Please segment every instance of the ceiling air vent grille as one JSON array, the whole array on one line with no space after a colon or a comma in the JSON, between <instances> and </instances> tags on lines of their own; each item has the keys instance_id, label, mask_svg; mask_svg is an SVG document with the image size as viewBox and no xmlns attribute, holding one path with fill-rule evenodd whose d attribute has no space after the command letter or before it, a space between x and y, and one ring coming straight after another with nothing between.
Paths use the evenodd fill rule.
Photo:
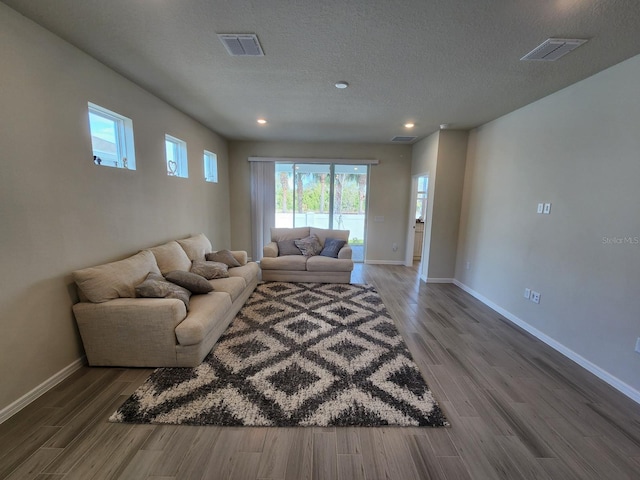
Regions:
<instances>
[{"instance_id":1,"label":"ceiling air vent grille","mask_svg":"<svg viewBox=\"0 0 640 480\"><path fill-rule=\"evenodd\" d=\"M555 61L582 45L588 40L584 39L572 39L550 38L544 42L526 55L520 59L522 60L543 61Z\"/></svg>"},{"instance_id":2,"label":"ceiling air vent grille","mask_svg":"<svg viewBox=\"0 0 640 480\"><path fill-rule=\"evenodd\" d=\"M413 141L418 137L414 136L396 136L391 139L391 142L408 143L412 142Z\"/></svg>"},{"instance_id":3,"label":"ceiling air vent grille","mask_svg":"<svg viewBox=\"0 0 640 480\"><path fill-rule=\"evenodd\" d=\"M218 34L219 38L224 45L230 56L264 56L264 53L256 35L254 34Z\"/></svg>"}]
</instances>

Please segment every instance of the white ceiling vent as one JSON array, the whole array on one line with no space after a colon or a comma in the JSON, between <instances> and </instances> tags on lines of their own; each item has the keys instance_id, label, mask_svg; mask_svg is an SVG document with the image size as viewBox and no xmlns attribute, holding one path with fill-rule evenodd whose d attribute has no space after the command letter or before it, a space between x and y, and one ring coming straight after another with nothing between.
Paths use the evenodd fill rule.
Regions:
<instances>
[{"instance_id":1,"label":"white ceiling vent","mask_svg":"<svg viewBox=\"0 0 640 480\"><path fill-rule=\"evenodd\" d=\"M254 34L218 34L219 38L224 45L230 56L264 56L264 53L256 35Z\"/></svg>"},{"instance_id":2,"label":"white ceiling vent","mask_svg":"<svg viewBox=\"0 0 640 480\"><path fill-rule=\"evenodd\" d=\"M414 136L396 136L391 139L391 142L408 143L412 142L413 141L418 137Z\"/></svg>"},{"instance_id":3,"label":"white ceiling vent","mask_svg":"<svg viewBox=\"0 0 640 480\"><path fill-rule=\"evenodd\" d=\"M555 61L578 47L586 42L586 39L572 39L550 38L544 42L519 60Z\"/></svg>"}]
</instances>

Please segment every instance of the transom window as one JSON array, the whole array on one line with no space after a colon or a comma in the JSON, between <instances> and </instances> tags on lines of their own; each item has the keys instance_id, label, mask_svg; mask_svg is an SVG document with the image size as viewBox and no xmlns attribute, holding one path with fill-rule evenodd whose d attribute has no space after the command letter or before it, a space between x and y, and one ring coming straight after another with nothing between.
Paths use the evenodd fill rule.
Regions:
<instances>
[{"instance_id":1,"label":"transom window","mask_svg":"<svg viewBox=\"0 0 640 480\"><path fill-rule=\"evenodd\" d=\"M93 161L96 165L135 170L135 153L132 120L98 105L88 102L88 109L89 123L93 154Z\"/></svg>"},{"instance_id":2,"label":"transom window","mask_svg":"<svg viewBox=\"0 0 640 480\"><path fill-rule=\"evenodd\" d=\"M166 157L167 174L170 176L182 177L183 178L188 178L187 146L185 142L177 138L167 134L165 135Z\"/></svg>"},{"instance_id":3,"label":"transom window","mask_svg":"<svg viewBox=\"0 0 640 480\"><path fill-rule=\"evenodd\" d=\"M217 154L204 150L204 174L206 182L210 182L217 183L218 181L217 158Z\"/></svg>"}]
</instances>

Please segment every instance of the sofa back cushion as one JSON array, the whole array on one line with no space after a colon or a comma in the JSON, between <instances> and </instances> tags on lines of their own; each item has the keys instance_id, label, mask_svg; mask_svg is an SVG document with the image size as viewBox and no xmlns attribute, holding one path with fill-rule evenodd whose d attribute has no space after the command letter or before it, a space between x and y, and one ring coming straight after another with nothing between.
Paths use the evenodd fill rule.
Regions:
<instances>
[{"instance_id":1,"label":"sofa back cushion","mask_svg":"<svg viewBox=\"0 0 640 480\"><path fill-rule=\"evenodd\" d=\"M155 257L150 251L144 250L126 259L98 266L75 271L71 275L84 296L91 302L100 303L119 298L132 298L136 297L135 287L146 279L149 272L160 273Z\"/></svg>"},{"instance_id":2,"label":"sofa back cushion","mask_svg":"<svg viewBox=\"0 0 640 480\"><path fill-rule=\"evenodd\" d=\"M164 275L169 272L175 270L189 271L191 267L191 261L185 251L177 241L170 241L170 242L148 249L155 257L160 272Z\"/></svg>"},{"instance_id":3,"label":"sofa back cushion","mask_svg":"<svg viewBox=\"0 0 640 480\"><path fill-rule=\"evenodd\" d=\"M212 252L212 245L208 238L202 233L199 234L185 239L177 240L177 241L183 249L191 261L196 260L205 260L205 254Z\"/></svg>"},{"instance_id":4,"label":"sofa back cushion","mask_svg":"<svg viewBox=\"0 0 640 480\"><path fill-rule=\"evenodd\" d=\"M310 227L310 234L315 234L320 240L323 247L327 238L332 238L336 239L343 240L347 243L349 238L350 230L323 229L320 228Z\"/></svg>"},{"instance_id":5,"label":"sofa back cushion","mask_svg":"<svg viewBox=\"0 0 640 480\"><path fill-rule=\"evenodd\" d=\"M294 240L304 238L309 236L310 227L299 227L297 228L271 228L271 241L278 242L284 240Z\"/></svg>"}]
</instances>

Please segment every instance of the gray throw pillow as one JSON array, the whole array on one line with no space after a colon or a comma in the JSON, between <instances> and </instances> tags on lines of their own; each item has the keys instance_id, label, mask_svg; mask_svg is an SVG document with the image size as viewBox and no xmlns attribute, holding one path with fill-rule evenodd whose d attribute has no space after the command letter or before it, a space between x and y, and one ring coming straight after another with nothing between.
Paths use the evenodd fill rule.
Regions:
<instances>
[{"instance_id":1,"label":"gray throw pillow","mask_svg":"<svg viewBox=\"0 0 640 480\"><path fill-rule=\"evenodd\" d=\"M208 280L219 278L225 278L229 277L228 271L228 267L226 264L219 262L195 260L192 263L191 272L201 276Z\"/></svg>"},{"instance_id":2,"label":"gray throw pillow","mask_svg":"<svg viewBox=\"0 0 640 480\"><path fill-rule=\"evenodd\" d=\"M230 267L240 267L241 265L229 250L226 249L215 252L206 254L204 258L208 261L211 261L223 263Z\"/></svg>"},{"instance_id":3,"label":"gray throw pillow","mask_svg":"<svg viewBox=\"0 0 640 480\"><path fill-rule=\"evenodd\" d=\"M331 257L334 258L338 258L338 253L342 247L346 244L345 240L331 238L327 238L325 241L324 247L320 253L321 256Z\"/></svg>"},{"instance_id":4,"label":"gray throw pillow","mask_svg":"<svg viewBox=\"0 0 640 480\"><path fill-rule=\"evenodd\" d=\"M322 246L318 237L314 233L308 237L298 240L294 241L295 245L299 248L303 255L306 257L317 255L322 251Z\"/></svg>"},{"instance_id":5,"label":"gray throw pillow","mask_svg":"<svg viewBox=\"0 0 640 480\"><path fill-rule=\"evenodd\" d=\"M148 298L172 298L182 300L188 310L191 292L185 288L168 281L161 275L157 273L150 272L144 281L138 285L137 285L135 289L137 296Z\"/></svg>"},{"instance_id":6,"label":"gray throw pillow","mask_svg":"<svg viewBox=\"0 0 640 480\"><path fill-rule=\"evenodd\" d=\"M296 240L292 239L286 240L277 241L278 247L278 256L295 255L302 255L302 253L295 243Z\"/></svg>"},{"instance_id":7,"label":"gray throw pillow","mask_svg":"<svg viewBox=\"0 0 640 480\"><path fill-rule=\"evenodd\" d=\"M195 273L178 270L170 271L164 276L167 280L188 290L193 294L205 294L213 291L213 286L203 277Z\"/></svg>"}]
</instances>

